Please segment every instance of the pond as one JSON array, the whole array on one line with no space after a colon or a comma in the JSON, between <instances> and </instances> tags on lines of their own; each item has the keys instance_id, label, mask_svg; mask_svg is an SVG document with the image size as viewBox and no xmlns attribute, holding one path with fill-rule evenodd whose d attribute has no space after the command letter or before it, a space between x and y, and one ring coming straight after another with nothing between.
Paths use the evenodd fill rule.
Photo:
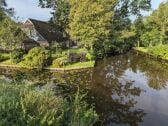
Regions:
<instances>
[{"instance_id":1,"label":"pond","mask_svg":"<svg viewBox=\"0 0 168 126\"><path fill-rule=\"evenodd\" d=\"M53 73L46 71L42 72L23 70L14 70L0 69L0 78L8 81L31 82L39 86L44 85L52 86L57 83L65 83L69 84L71 89L75 86L79 85L80 89L85 89L88 93L88 103L95 105L95 108L100 117L100 121L95 124L95 126L161 126L168 126L168 65L164 63L159 62L141 54L133 51L132 51L125 54L111 57L98 61L95 68L93 69L69 72L57 72Z\"/></svg>"}]
</instances>

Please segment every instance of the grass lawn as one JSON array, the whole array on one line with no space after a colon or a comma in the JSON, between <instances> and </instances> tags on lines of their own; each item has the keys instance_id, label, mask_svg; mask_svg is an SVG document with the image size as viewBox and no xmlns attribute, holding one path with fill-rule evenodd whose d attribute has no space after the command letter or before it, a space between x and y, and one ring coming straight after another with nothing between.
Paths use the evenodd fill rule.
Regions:
<instances>
[{"instance_id":1,"label":"grass lawn","mask_svg":"<svg viewBox=\"0 0 168 126\"><path fill-rule=\"evenodd\" d=\"M19 64L16 64L11 61L11 59L7 59L9 60L6 60L2 62L0 62L0 65L14 65L19 66Z\"/></svg>"},{"instance_id":2,"label":"grass lawn","mask_svg":"<svg viewBox=\"0 0 168 126\"><path fill-rule=\"evenodd\" d=\"M146 53L148 53L148 49L144 47L136 47L135 50L140 51Z\"/></svg>"},{"instance_id":3,"label":"grass lawn","mask_svg":"<svg viewBox=\"0 0 168 126\"><path fill-rule=\"evenodd\" d=\"M74 68L87 67L94 67L95 63L95 61L88 61L84 62L80 62L69 64L63 67L66 68Z\"/></svg>"},{"instance_id":4,"label":"grass lawn","mask_svg":"<svg viewBox=\"0 0 168 126\"><path fill-rule=\"evenodd\" d=\"M10 53L0 53L1 56L9 59L10 57Z\"/></svg>"}]
</instances>

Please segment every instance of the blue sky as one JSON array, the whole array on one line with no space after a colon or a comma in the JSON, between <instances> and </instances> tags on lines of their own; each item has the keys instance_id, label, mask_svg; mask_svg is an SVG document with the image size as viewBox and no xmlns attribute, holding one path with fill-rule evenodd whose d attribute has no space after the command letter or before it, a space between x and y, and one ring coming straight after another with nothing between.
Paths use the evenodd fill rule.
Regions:
<instances>
[{"instance_id":1,"label":"blue sky","mask_svg":"<svg viewBox=\"0 0 168 126\"><path fill-rule=\"evenodd\" d=\"M6 0L8 5L8 7L13 7L15 9L16 15L14 16L19 17L19 20L23 20L21 21L28 19L26 18L30 18L42 20L46 21L49 20L49 19L51 15L50 13L51 11L50 9L40 8L38 5L38 0Z\"/></svg>"},{"instance_id":2,"label":"blue sky","mask_svg":"<svg viewBox=\"0 0 168 126\"><path fill-rule=\"evenodd\" d=\"M19 17L19 20L23 20L22 21L28 18L30 18L42 20L47 21L51 16L50 12L52 11L50 9L46 9L38 7L38 0L7 0L8 6L11 7L15 8L16 13L16 17ZM167 0L152 0L152 8L156 9L161 2L165 1Z\"/></svg>"}]
</instances>

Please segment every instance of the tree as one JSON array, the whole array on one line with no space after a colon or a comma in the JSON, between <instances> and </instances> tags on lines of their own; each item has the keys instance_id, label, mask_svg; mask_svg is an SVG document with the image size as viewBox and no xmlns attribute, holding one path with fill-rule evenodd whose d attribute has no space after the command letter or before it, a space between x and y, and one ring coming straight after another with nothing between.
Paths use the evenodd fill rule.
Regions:
<instances>
[{"instance_id":1,"label":"tree","mask_svg":"<svg viewBox=\"0 0 168 126\"><path fill-rule=\"evenodd\" d=\"M138 48L140 45L141 47L141 38L140 40L141 35L145 32L145 27L143 19L145 19L141 16L140 16L134 21L133 26L136 36L135 38L136 38Z\"/></svg>"},{"instance_id":2,"label":"tree","mask_svg":"<svg viewBox=\"0 0 168 126\"><path fill-rule=\"evenodd\" d=\"M13 8L7 8L7 3L6 3L6 0L0 0L0 22L2 20L2 16L4 18L5 15L7 14L11 16L13 16L14 15L14 9ZM5 14L5 13L7 13ZM5 13L4 13L5 12Z\"/></svg>"},{"instance_id":3,"label":"tree","mask_svg":"<svg viewBox=\"0 0 168 126\"><path fill-rule=\"evenodd\" d=\"M138 26L136 31L137 33L141 33L139 37L141 41L143 47L144 45L145 47L151 45L151 46L160 44L164 44L168 43L168 33L167 35L168 27L168 2L165 2L161 3L158 9L153 11L151 15L142 19L144 20L140 23L139 21L138 25L136 22L135 26ZM140 24L140 28L139 26Z\"/></svg>"},{"instance_id":4,"label":"tree","mask_svg":"<svg viewBox=\"0 0 168 126\"><path fill-rule=\"evenodd\" d=\"M52 15L53 15L51 19L50 20L50 24L55 27L52 27L56 30L61 32L67 36L68 36L67 29L68 29L69 21L69 12L70 8L69 3L68 1L70 0L39 0L40 6L43 8L52 8L53 10Z\"/></svg>"},{"instance_id":5,"label":"tree","mask_svg":"<svg viewBox=\"0 0 168 126\"><path fill-rule=\"evenodd\" d=\"M5 17L5 13L3 11L4 9L3 8L6 4L6 2L4 0L0 0L0 21L2 21Z\"/></svg>"},{"instance_id":6,"label":"tree","mask_svg":"<svg viewBox=\"0 0 168 126\"><path fill-rule=\"evenodd\" d=\"M160 38L161 34L159 30L155 29L150 30L152 31L146 32L143 34L142 34L140 38L142 42L141 41L142 46L147 47L151 46L155 46L159 44L160 44Z\"/></svg>"},{"instance_id":7,"label":"tree","mask_svg":"<svg viewBox=\"0 0 168 126\"><path fill-rule=\"evenodd\" d=\"M22 45L23 40L25 40L26 36L22 31L19 24L18 24L13 21L8 17L6 17L0 24L0 45L3 49L7 50L11 50L20 49L21 47L21 43Z\"/></svg>"},{"instance_id":8,"label":"tree","mask_svg":"<svg viewBox=\"0 0 168 126\"><path fill-rule=\"evenodd\" d=\"M166 42L164 41L167 41L166 44L167 42L168 44L168 40L166 40L167 36L166 33L166 32L168 28L168 2L164 2L160 4L158 9L154 11L153 12L151 15L150 17L149 15L147 22L148 20L147 24L153 26L153 28L156 28L161 32L160 37L160 43L162 43L162 44Z\"/></svg>"},{"instance_id":9,"label":"tree","mask_svg":"<svg viewBox=\"0 0 168 126\"><path fill-rule=\"evenodd\" d=\"M102 43L107 40L110 36L111 28L111 21L113 17L113 13L111 10L112 5L113 7L114 1L110 0L102 1L98 0L94 1L87 0L85 1L81 0L76 2L75 0L70 0L70 7L71 5L70 14L70 25L69 23L70 28L69 32L72 39L77 41L79 45L83 45L88 48L94 47L93 46L93 45Z\"/></svg>"}]
</instances>

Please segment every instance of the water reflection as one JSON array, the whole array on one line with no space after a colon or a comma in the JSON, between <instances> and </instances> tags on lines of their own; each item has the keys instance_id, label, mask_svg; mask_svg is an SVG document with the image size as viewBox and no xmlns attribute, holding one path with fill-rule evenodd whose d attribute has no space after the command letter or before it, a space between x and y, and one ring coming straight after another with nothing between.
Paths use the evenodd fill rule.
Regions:
<instances>
[{"instance_id":1,"label":"water reflection","mask_svg":"<svg viewBox=\"0 0 168 126\"><path fill-rule=\"evenodd\" d=\"M141 109L134 108L137 103L138 102L134 99L135 95L136 97L140 96L140 95L143 90L140 88L133 85L134 81L124 81L120 78L128 67L130 65L127 56L120 55L116 60L106 59L104 61L98 62L98 66L96 68L94 72L92 86L89 96L90 95L95 97L92 97L91 101L96 105L97 111L101 116L101 118L102 122L100 122L96 125L104 125L111 126L109 125L119 124L124 125L122 124L133 126L138 126L139 123L143 121L143 117L145 116L145 112Z\"/></svg>"},{"instance_id":2,"label":"water reflection","mask_svg":"<svg viewBox=\"0 0 168 126\"><path fill-rule=\"evenodd\" d=\"M167 90L168 76L168 71L166 71L167 66L149 58L150 57L143 56L135 52L131 52L127 54L111 57L98 62L98 64L94 71L93 78L92 87L90 92L91 96L94 96L92 101L94 101L98 112L101 116L102 121L102 125L108 126L123 125L136 126L140 125L145 126L153 126L157 124L162 120L163 126L167 126L168 122L168 117L166 113L168 113L168 107L164 104L167 103L168 105L168 100L164 98L168 96ZM151 121L153 117L157 118L157 123L156 120ZM151 117L151 113L155 115Z\"/></svg>"}]
</instances>

